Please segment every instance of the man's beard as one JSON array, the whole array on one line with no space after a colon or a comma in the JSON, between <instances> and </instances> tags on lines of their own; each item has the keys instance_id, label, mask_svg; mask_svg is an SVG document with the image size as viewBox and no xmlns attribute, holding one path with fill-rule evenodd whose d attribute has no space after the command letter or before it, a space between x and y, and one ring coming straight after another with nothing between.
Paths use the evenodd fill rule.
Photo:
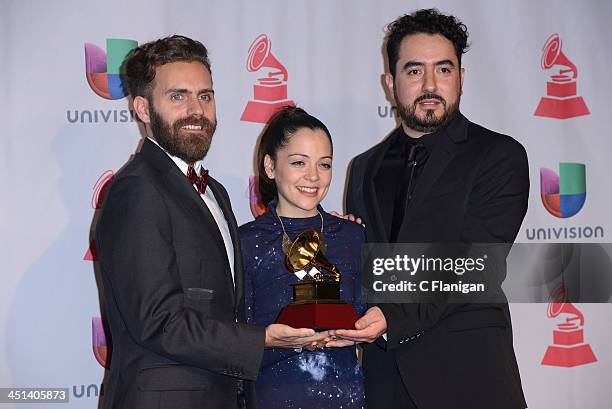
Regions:
<instances>
[{"instance_id":1,"label":"man's beard","mask_svg":"<svg viewBox=\"0 0 612 409\"><path fill-rule=\"evenodd\" d=\"M405 106L398 102L397 106L397 110L403 123L409 128L418 132L431 133L443 128L454 119L459 111L460 95L457 98L457 100L454 104L447 106L446 100L437 94L428 93L419 97L409 106ZM426 110L424 119L416 115L417 104L422 101L428 99L435 99L441 102L444 108L443 114L439 117L435 115L434 110ZM394 89L396 101L399 101L397 94Z\"/></svg>"},{"instance_id":2,"label":"man's beard","mask_svg":"<svg viewBox=\"0 0 612 409\"><path fill-rule=\"evenodd\" d=\"M151 130L155 139L161 147L171 155L179 158L189 164L192 164L204 158L209 150L216 127L216 119L214 122L203 116L192 116L179 119L172 124L167 123L153 108L151 103L150 105ZM186 125L194 125L202 127L202 133L188 132L180 128Z\"/></svg>"}]
</instances>

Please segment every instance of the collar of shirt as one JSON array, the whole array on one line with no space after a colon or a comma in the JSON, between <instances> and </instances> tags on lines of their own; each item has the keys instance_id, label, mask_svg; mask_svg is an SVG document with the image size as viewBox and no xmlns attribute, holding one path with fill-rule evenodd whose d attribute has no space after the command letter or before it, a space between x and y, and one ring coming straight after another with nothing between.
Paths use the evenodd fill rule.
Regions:
<instances>
[{"instance_id":1,"label":"collar of shirt","mask_svg":"<svg viewBox=\"0 0 612 409\"><path fill-rule=\"evenodd\" d=\"M447 126L434 132L424 135L419 138L411 138L405 133L402 126L399 127L396 139L393 143L400 143L400 139L403 143L415 144L420 142L428 153L431 153L439 140L445 135L451 136L454 133L458 132L465 119L461 113L457 112L456 116L450 122Z\"/></svg>"},{"instance_id":2,"label":"collar of shirt","mask_svg":"<svg viewBox=\"0 0 612 409\"><path fill-rule=\"evenodd\" d=\"M183 174L187 175L187 172L189 164L182 160L182 159L172 155L169 153L162 147L159 144L156 140L147 136L147 138L161 148L173 161L181 171ZM199 176L202 166L203 161L201 160L193 164L194 169Z\"/></svg>"},{"instance_id":3,"label":"collar of shirt","mask_svg":"<svg viewBox=\"0 0 612 409\"><path fill-rule=\"evenodd\" d=\"M395 143L405 144L408 146L417 144L421 144L426 152L431 153L436 144L436 143L439 138L439 136L442 132L441 130L431 133L423 135L418 138L413 138L407 135L404 130L402 126L400 126L397 138Z\"/></svg>"}]
</instances>

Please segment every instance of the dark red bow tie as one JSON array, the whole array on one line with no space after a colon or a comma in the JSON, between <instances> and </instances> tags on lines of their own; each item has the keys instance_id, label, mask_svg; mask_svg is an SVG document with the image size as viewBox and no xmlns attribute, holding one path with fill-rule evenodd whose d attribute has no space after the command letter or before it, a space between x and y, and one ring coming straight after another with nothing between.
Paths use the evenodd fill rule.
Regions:
<instances>
[{"instance_id":1,"label":"dark red bow tie","mask_svg":"<svg viewBox=\"0 0 612 409\"><path fill-rule=\"evenodd\" d=\"M189 164L187 172L187 177L191 183L195 185L199 194L204 194L208 183L208 170L201 168L201 172L199 176L197 175L193 166Z\"/></svg>"}]
</instances>

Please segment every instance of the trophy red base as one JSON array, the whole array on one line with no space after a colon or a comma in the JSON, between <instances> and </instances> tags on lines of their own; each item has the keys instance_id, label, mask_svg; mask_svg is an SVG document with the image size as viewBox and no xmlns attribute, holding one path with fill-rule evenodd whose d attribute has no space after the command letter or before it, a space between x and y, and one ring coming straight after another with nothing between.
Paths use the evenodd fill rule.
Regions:
<instances>
[{"instance_id":1,"label":"trophy red base","mask_svg":"<svg viewBox=\"0 0 612 409\"><path fill-rule=\"evenodd\" d=\"M353 329L355 322L360 318L352 305L344 303L315 303L311 304L289 305L282 310L276 322L288 325L295 328L311 328L316 330L339 329Z\"/></svg>"},{"instance_id":2,"label":"trophy red base","mask_svg":"<svg viewBox=\"0 0 612 409\"><path fill-rule=\"evenodd\" d=\"M339 282L325 282L307 281L302 283L293 284L294 302L282 309L276 322L296 328L311 328L316 330L339 329L353 329L355 322L360 318L352 305L340 301Z\"/></svg>"}]
</instances>

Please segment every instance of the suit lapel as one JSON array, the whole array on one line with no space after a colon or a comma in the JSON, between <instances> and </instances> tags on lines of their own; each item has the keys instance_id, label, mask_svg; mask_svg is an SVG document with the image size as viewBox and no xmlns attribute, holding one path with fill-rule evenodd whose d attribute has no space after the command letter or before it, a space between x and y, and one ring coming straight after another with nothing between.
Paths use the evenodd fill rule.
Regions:
<instances>
[{"instance_id":1,"label":"suit lapel","mask_svg":"<svg viewBox=\"0 0 612 409\"><path fill-rule=\"evenodd\" d=\"M234 258L233 262L234 266L234 305L237 306L237 303L242 299L243 289L243 271L241 251L241 245L239 240L237 223L230 204L219 183L214 178L209 178L209 185L222 211L228 225L230 235L234 249Z\"/></svg>"},{"instance_id":2,"label":"suit lapel","mask_svg":"<svg viewBox=\"0 0 612 409\"><path fill-rule=\"evenodd\" d=\"M467 140L467 129L468 121L459 113L459 117L449 125L447 129L440 135L440 139L434 148L430 156L414 189L411 200L409 201L398 237L402 237L402 231L408 227L410 216L413 211L421 205L422 201L429 195L433 186L442 174L460 147L458 143Z\"/></svg>"},{"instance_id":3,"label":"suit lapel","mask_svg":"<svg viewBox=\"0 0 612 409\"><path fill-rule=\"evenodd\" d=\"M183 203L194 217L194 224L198 218L204 222L202 224L206 229L224 255L226 253L225 246L221 233L213 216L208 207L189 181L177 167L176 172L172 171L166 175L166 179L170 187L175 193L177 198L186 198Z\"/></svg>"},{"instance_id":4,"label":"suit lapel","mask_svg":"<svg viewBox=\"0 0 612 409\"><path fill-rule=\"evenodd\" d=\"M194 224L203 226L218 247L222 254L226 254L225 245L221 234L215 220L207 206L186 177L168 156L158 147L146 138L140 151L140 155L158 170L166 181L172 196L192 215Z\"/></svg>"},{"instance_id":5,"label":"suit lapel","mask_svg":"<svg viewBox=\"0 0 612 409\"><path fill-rule=\"evenodd\" d=\"M445 169L453 155L456 148L455 144L447 137L444 135L439 143L439 146L436 146L427 162L415 187L410 201L406 210L407 214L413 209L418 206L423 199L428 196L432 186Z\"/></svg>"},{"instance_id":6,"label":"suit lapel","mask_svg":"<svg viewBox=\"0 0 612 409\"><path fill-rule=\"evenodd\" d=\"M374 151L368 160L364 172L363 187L364 185L365 208L368 212L369 219L373 229L374 236L374 240L368 240L374 242L388 242L389 233L385 229L376 191L374 180L378 172L385 154L390 144L392 133L382 142L379 145Z\"/></svg>"}]
</instances>

